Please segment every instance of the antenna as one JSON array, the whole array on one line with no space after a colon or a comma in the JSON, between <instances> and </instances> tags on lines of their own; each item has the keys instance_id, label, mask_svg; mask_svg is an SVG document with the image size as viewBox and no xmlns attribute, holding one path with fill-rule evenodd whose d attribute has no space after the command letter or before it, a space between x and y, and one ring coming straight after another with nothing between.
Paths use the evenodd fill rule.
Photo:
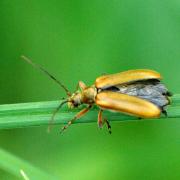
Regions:
<instances>
[{"instance_id":1,"label":"antenna","mask_svg":"<svg viewBox=\"0 0 180 180\"><path fill-rule=\"evenodd\" d=\"M69 96L71 96L71 95L70 91L65 87L67 86L65 86L58 80L46 70L41 66L37 64L36 64L33 62L27 57L23 55L20 57L25 61L30 64L35 68L39 70L45 74L50 78L55 81L55 82L61 86L61 88L62 88L67 92L65 93Z\"/></svg>"}]
</instances>

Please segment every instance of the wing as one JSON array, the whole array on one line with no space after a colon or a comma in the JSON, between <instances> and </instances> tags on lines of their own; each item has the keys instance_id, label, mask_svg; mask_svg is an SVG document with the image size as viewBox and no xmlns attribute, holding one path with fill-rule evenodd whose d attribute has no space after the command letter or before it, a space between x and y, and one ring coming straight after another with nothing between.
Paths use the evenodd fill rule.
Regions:
<instances>
[{"instance_id":1,"label":"wing","mask_svg":"<svg viewBox=\"0 0 180 180\"><path fill-rule=\"evenodd\" d=\"M168 90L165 85L158 81L158 80L155 79L153 80L137 81L133 83L129 84L117 85L107 88L100 91L110 91L117 92L131 96L135 96L139 98L144 99L156 105L161 109L163 110L164 108L165 107L170 104L170 100L169 98L170 94Z\"/></svg>"},{"instance_id":2,"label":"wing","mask_svg":"<svg viewBox=\"0 0 180 180\"><path fill-rule=\"evenodd\" d=\"M109 75L105 75L97 78L95 82L95 86L98 88L104 89L105 88L119 84L123 84L132 82L137 81L151 79L161 79L161 75L157 72L152 70L142 69L138 69L136 70L131 70L115 74Z\"/></svg>"},{"instance_id":3,"label":"wing","mask_svg":"<svg viewBox=\"0 0 180 180\"><path fill-rule=\"evenodd\" d=\"M103 92L98 93L95 101L98 106L104 109L112 110L115 111L120 112L131 115L144 118L152 118L159 117L161 113L161 111L157 106L150 102L140 98L134 96L130 96L126 94L124 94L117 92L105 91L101 91Z\"/></svg>"}]
</instances>

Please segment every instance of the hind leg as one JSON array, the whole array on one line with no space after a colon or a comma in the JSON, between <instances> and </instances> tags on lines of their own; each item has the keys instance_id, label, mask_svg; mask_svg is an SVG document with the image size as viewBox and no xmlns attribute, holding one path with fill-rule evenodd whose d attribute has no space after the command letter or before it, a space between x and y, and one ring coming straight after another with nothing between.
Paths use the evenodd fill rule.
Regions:
<instances>
[{"instance_id":1,"label":"hind leg","mask_svg":"<svg viewBox=\"0 0 180 180\"><path fill-rule=\"evenodd\" d=\"M162 112L165 116L166 117L168 117L167 111L163 109Z\"/></svg>"},{"instance_id":2,"label":"hind leg","mask_svg":"<svg viewBox=\"0 0 180 180\"><path fill-rule=\"evenodd\" d=\"M112 133L110 124L108 120L102 117L102 113L103 111L104 110L100 109L98 115L98 127L101 128L103 127L104 123L106 123L108 130L109 133L111 134Z\"/></svg>"},{"instance_id":3,"label":"hind leg","mask_svg":"<svg viewBox=\"0 0 180 180\"><path fill-rule=\"evenodd\" d=\"M168 117L168 114L166 110L165 111L165 107L162 107L161 110L162 114L166 115L164 116L167 117Z\"/></svg>"}]
</instances>

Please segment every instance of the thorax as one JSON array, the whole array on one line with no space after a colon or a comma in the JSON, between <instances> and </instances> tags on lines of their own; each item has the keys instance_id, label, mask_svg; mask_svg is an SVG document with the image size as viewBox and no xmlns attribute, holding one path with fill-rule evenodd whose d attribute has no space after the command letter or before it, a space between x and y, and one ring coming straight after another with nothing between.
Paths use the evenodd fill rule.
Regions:
<instances>
[{"instance_id":1,"label":"thorax","mask_svg":"<svg viewBox=\"0 0 180 180\"><path fill-rule=\"evenodd\" d=\"M95 86L91 86L86 88L81 92L82 96L82 103L91 104L93 104L95 102L95 98L97 94L97 90Z\"/></svg>"}]
</instances>

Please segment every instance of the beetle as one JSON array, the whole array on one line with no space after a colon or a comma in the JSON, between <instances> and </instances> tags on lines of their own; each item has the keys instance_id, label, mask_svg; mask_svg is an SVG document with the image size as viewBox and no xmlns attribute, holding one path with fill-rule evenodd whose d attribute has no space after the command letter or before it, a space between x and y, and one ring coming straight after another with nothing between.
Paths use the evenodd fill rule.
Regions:
<instances>
[{"instance_id":1,"label":"beetle","mask_svg":"<svg viewBox=\"0 0 180 180\"><path fill-rule=\"evenodd\" d=\"M70 91L59 81L41 66L34 63L28 58L24 56L21 56L23 60L24 60L33 66L39 69L47 75L57 83L64 89L68 97L60 104L54 112L50 121L52 123L56 114L63 105L67 103L69 108L76 108L83 104L88 106L79 112L62 128L61 132L68 128L72 123L83 116L95 105L99 106L98 118L97 122L100 129L106 123L110 134L111 132L111 127L107 119L102 117L103 110L108 110L123 113L141 118L155 118L160 117L161 113L165 114L167 117L166 106L170 104L170 96L172 95L161 81L162 78L159 72L147 69L142 69L130 70L114 74L106 75L101 76L96 79L94 84L88 87L84 82L80 81L78 83L77 89L74 93L70 93Z\"/></svg>"}]
</instances>

